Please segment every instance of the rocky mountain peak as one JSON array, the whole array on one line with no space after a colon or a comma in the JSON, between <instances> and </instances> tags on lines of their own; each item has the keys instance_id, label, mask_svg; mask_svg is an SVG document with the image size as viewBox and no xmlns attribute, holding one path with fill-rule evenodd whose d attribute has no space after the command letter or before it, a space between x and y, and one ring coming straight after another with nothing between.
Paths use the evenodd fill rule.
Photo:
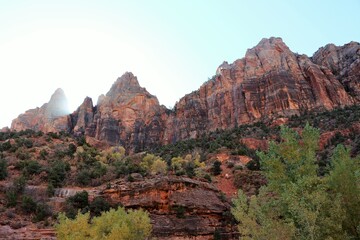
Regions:
<instances>
[{"instance_id":1,"label":"rocky mountain peak","mask_svg":"<svg viewBox=\"0 0 360 240\"><path fill-rule=\"evenodd\" d=\"M290 51L287 45L283 42L282 38L278 37L271 37L269 38L263 38L254 48L247 50L250 51L254 50L258 52L262 51L273 50L275 50L274 49L280 52Z\"/></svg>"},{"instance_id":2,"label":"rocky mountain peak","mask_svg":"<svg viewBox=\"0 0 360 240\"><path fill-rule=\"evenodd\" d=\"M66 115L70 113L66 96L64 92L61 88L58 88L52 95L49 102L48 103L45 110L46 116L50 118L54 118Z\"/></svg>"},{"instance_id":3,"label":"rocky mountain peak","mask_svg":"<svg viewBox=\"0 0 360 240\"><path fill-rule=\"evenodd\" d=\"M140 86L136 76L131 72L127 72L122 75L122 76L118 78L112 86L108 93L107 92L106 96L111 97L113 97L120 93L125 92L137 92L142 89Z\"/></svg>"}]
</instances>

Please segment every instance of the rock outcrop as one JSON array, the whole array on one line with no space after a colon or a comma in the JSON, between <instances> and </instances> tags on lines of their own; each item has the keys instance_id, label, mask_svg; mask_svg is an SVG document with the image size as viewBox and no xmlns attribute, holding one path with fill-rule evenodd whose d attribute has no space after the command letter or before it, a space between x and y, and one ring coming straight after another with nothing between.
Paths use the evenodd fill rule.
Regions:
<instances>
[{"instance_id":1,"label":"rock outcrop","mask_svg":"<svg viewBox=\"0 0 360 240\"><path fill-rule=\"evenodd\" d=\"M137 181L131 183L120 181L112 184L111 188L103 191L100 195L113 204L120 204L126 208L130 208L135 209L140 207L147 210L150 214L153 225L153 235L161 239L188 239L195 235L197 239L212 239L215 229L221 233L223 239L235 239L233 235L234 230L231 224L231 214L228 214L230 209L230 204L221 196L220 191L211 184L204 182L184 177L168 176Z\"/></svg>"},{"instance_id":2,"label":"rock outcrop","mask_svg":"<svg viewBox=\"0 0 360 240\"><path fill-rule=\"evenodd\" d=\"M360 98L360 44L356 42L351 42L343 46L338 47L333 44L329 44L324 47L322 47L313 55L312 60L317 64L326 67L336 78L336 79L342 83L348 93L352 96L359 102Z\"/></svg>"},{"instance_id":3,"label":"rock outcrop","mask_svg":"<svg viewBox=\"0 0 360 240\"><path fill-rule=\"evenodd\" d=\"M257 46L247 51L245 57L230 64L225 62L219 66L214 77L205 83L197 90L185 96L175 105L174 110L169 110L160 105L156 97L152 95L139 85L136 77L131 73L126 73L115 82L108 93L99 97L97 105L93 106L91 98L86 98L81 106L71 116L68 126L64 125L65 121L63 117L56 119L51 118L50 124L45 110L38 109L29 111L15 119L12 125L12 129L18 130L29 128L46 131L59 129L67 130L84 135L93 142L101 142L111 145L122 145L131 151L140 151L162 144L173 143L180 140L198 137L204 133L218 129L228 129L246 123L262 120L272 120L308 111L330 110L334 108L360 103L360 51L359 43L352 42L341 47L337 47L331 44L319 49L311 58L291 52L281 38L262 39Z\"/></svg>"},{"instance_id":4,"label":"rock outcrop","mask_svg":"<svg viewBox=\"0 0 360 240\"><path fill-rule=\"evenodd\" d=\"M11 130L22 131L20 130L32 129L36 131L51 132L67 131L67 132L71 130L71 125L68 106L67 99L63 90L59 87L52 95L48 103L46 103L39 108L31 109L27 111L23 114L20 114L17 118L13 120L11 126Z\"/></svg>"},{"instance_id":5,"label":"rock outcrop","mask_svg":"<svg viewBox=\"0 0 360 240\"><path fill-rule=\"evenodd\" d=\"M118 78L107 94L99 97L97 106L93 108L91 99L86 98L84 102L72 116L75 132L83 131L87 137L93 138L99 141L103 141L111 145L121 145L136 151L149 147L157 145L161 140L162 136L161 132L164 127L163 113L165 113L165 107L160 106L157 98L149 93L145 88L140 87L137 78L131 73L125 73L122 77Z\"/></svg>"}]
</instances>

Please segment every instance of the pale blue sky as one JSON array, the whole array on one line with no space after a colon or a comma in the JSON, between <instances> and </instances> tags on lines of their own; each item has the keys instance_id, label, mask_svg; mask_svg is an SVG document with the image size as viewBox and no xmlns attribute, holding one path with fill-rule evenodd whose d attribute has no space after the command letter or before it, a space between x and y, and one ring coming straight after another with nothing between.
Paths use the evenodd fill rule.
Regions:
<instances>
[{"instance_id":1,"label":"pale blue sky","mask_svg":"<svg viewBox=\"0 0 360 240\"><path fill-rule=\"evenodd\" d=\"M99 95L107 92L113 82L126 71L131 71L138 76L140 84L157 97L163 105L170 107L185 94L197 89L205 81L214 74L218 65L225 61L231 62L244 56L247 49L256 45L262 38L271 36L282 37L285 43L295 52L311 55L320 47L330 43L341 45L351 41L360 41L360 0L324 1L271 1L267 0L247 1L184 0L122 1L75 1L53 1L49 0L37 1L0 0L0 80L1 84L0 107L0 126L10 125L11 120L24 111L39 106L48 101L52 93L59 87L63 88L70 101L71 112L88 96L92 97L95 104Z\"/></svg>"}]
</instances>

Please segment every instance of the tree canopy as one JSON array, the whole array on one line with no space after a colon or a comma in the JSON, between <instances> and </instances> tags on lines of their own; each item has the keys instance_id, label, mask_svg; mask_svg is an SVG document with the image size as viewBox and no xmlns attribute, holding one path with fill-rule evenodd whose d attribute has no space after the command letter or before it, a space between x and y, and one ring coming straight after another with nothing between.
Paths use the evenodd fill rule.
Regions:
<instances>
[{"instance_id":1,"label":"tree canopy","mask_svg":"<svg viewBox=\"0 0 360 240\"><path fill-rule=\"evenodd\" d=\"M268 181L267 186L262 187L258 195L248 198L240 189L237 197L233 201L232 213L239 223L238 227L243 239L350 239L360 239L360 174L359 159L351 159L348 151L341 145L336 148L332 160L332 167L329 174L323 177L318 175L318 166L316 162L316 153L320 131L306 124L301 135L287 127L282 127L281 132L282 141L279 143L271 142L267 153L259 153L262 169Z\"/></svg>"}]
</instances>

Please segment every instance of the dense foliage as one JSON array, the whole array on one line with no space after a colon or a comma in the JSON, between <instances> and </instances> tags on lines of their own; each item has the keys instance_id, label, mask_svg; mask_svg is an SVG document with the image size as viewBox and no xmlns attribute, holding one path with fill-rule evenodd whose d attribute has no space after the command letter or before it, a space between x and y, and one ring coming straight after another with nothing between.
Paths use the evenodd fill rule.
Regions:
<instances>
[{"instance_id":1,"label":"dense foliage","mask_svg":"<svg viewBox=\"0 0 360 240\"><path fill-rule=\"evenodd\" d=\"M261 188L257 196L253 195L249 199L240 189L237 198L233 200L234 206L232 212L234 216L239 222L239 231L242 235L242 239L279 239L279 235L283 239L359 239L360 235L360 172L359 159L351 159L347 150L342 146L338 146L335 150L332 162L332 168L329 174L324 177L318 176L316 157L319 135L319 130L306 125L300 137L296 132L287 127L281 129L282 142L278 143L271 142L268 153L260 153L261 165L268 182L267 186Z\"/></svg>"},{"instance_id":2,"label":"dense foliage","mask_svg":"<svg viewBox=\"0 0 360 240\"><path fill-rule=\"evenodd\" d=\"M146 239L150 236L152 227L151 228L150 219L148 213L142 210L131 210L127 211L123 208L119 208L116 210L112 209L103 213L98 217L90 218L90 214L88 213L83 214L79 212L75 219L69 219L63 214L59 214L59 224L56 225L56 232L58 240L80 240L84 239L105 240L133 240Z\"/></svg>"}]
</instances>

